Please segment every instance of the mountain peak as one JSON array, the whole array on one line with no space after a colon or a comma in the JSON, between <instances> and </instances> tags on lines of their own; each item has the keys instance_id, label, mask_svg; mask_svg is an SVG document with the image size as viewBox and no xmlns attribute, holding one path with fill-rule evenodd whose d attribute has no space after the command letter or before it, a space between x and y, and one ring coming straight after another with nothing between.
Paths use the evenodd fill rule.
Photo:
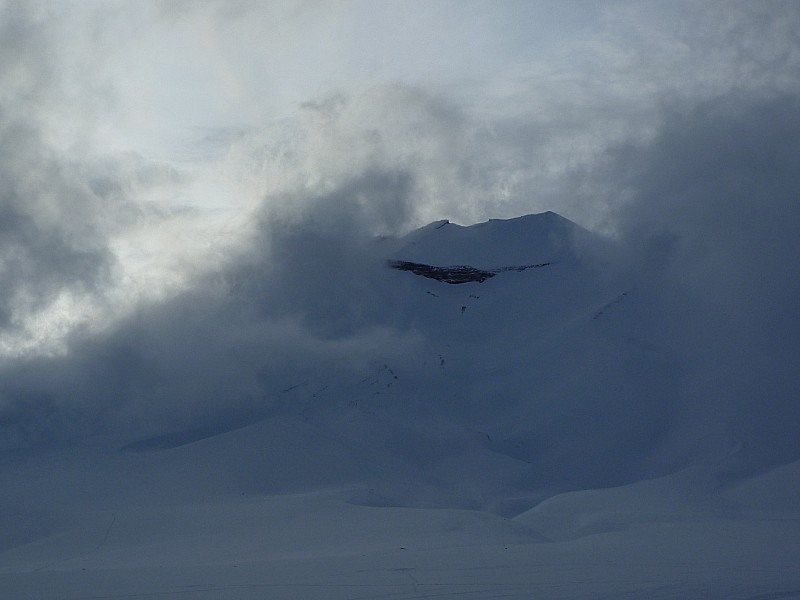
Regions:
<instances>
[{"instance_id":1,"label":"mountain peak","mask_svg":"<svg viewBox=\"0 0 800 600\"><path fill-rule=\"evenodd\" d=\"M401 238L399 247L391 256L392 260L440 267L453 266L467 266L488 272L528 265L537 265L559 261L573 256L572 246L576 235L592 235L587 231L571 221L551 211L526 215L509 219L491 219L485 222L467 226L458 225L446 220L435 221Z\"/></svg>"}]
</instances>

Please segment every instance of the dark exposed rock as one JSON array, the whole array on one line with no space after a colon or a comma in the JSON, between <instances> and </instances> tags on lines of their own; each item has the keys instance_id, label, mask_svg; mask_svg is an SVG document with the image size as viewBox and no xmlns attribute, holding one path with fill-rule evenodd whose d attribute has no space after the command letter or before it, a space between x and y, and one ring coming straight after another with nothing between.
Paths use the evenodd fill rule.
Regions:
<instances>
[{"instance_id":1,"label":"dark exposed rock","mask_svg":"<svg viewBox=\"0 0 800 600\"><path fill-rule=\"evenodd\" d=\"M455 266L439 267L418 263L403 261L389 261L390 267L400 270L409 271L417 275L441 281L452 284L457 284L471 282L482 282L489 278L493 277L495 273L479 269L469 266Z\"/></svg>"},{"instance_id":2,"label":"dark exposed rock","mask_svg":"<svg viewBox=\"0 0 800 600\"><path fill-rule=\"evenodd\" d=\"M472 282L481 283L499 273L509 271L523 271L527 269L548 266L550 262L530 265L511 266L488 270L479 269L468 265L458 265L441 267L407 261L391 260L387 262L391 268L411 272L418 275L451 284L458 284Z\"/></svg>"}]
</instances>

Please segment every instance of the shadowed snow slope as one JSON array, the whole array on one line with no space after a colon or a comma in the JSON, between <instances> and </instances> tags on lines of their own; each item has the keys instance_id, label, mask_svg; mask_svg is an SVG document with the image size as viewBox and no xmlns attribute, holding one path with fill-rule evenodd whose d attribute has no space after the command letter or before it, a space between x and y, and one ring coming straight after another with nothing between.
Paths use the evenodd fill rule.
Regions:
<instances>
[{"instance_id":1,"label":"shadowed snow slope","mask_svg":"<svg viewBox=\"0 0 800 600\"><path fill-rule=\"evenodd\" d=\"M690 395L705 364L675 345L677 323L655 303L649 281L614 260L614 244L551 212L463 227L442 220L402 237L370 241L366 248L377 260L364 262L345 327L290 343L258 320L225 351L237 357L239 383L209 400L200 388L196 410L184 409L194 401L180 377L208 377L200 345L174 371L163 358L188 352L173 340L157 337L157 316L133 338L127 330L81 348L87 363L126 339L138 365L155 364L169 381L154 379L148 388L106 390L119 404L66 403L82 387L55 374L43 384L52 415L82 414L92 434L44 439L24 403L2 414L6 449L0 470L0 587L14 598L160 597L179 594L183 598L424 598L436 595L468 598L681 597L790 597L800 593L797 458L793 444L780 443L771 451L764 418L751 430L744 410ZM494 276L455 285L406 269L389 268L398 261L437 268L469 266ZM195 324L179 303L171 314L176 337L207 326L204 312ZM215 300L213 315L234 313L242 299ZM35 367L64 374L71 359L52 359ZM136 421L136 428L108 416L116 410ZM99 360L92 375L102 379L107 364ZM223 335L205 341L225 349Z\"/></svg>"}]
</instances>

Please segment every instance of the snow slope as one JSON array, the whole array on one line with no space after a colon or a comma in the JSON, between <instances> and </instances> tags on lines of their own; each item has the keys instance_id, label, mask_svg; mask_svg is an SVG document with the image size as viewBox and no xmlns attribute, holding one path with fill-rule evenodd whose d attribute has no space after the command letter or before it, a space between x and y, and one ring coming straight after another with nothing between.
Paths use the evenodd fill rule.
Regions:
<instances>
[{"instance_id":1,"label":"snow slope","mask_svg":"<svg viewBox=\"0 0 800 600\"><path fill-rule=\"evenodd\" d=\"M348 357L347 369L309 362L300 368L269 373L262 407L199 426L134 434L121 427L83 438L7 450L0 464L0 598L86 598L785 598L800 597L800 506L797 456L764 454L721 413L704 418L681 397L681 382L694 367L666 341L642 284L609 263L609 243L552 212L466 227L439 221L399 239L375 240L371 249L379 258L364 273L362 304L370 309L360 328L403 332L404 347L386 346ZM391 267L393 260L439 267L468 266L497 272L487 280L452 284Z\"/></svg>"}]
</instances>

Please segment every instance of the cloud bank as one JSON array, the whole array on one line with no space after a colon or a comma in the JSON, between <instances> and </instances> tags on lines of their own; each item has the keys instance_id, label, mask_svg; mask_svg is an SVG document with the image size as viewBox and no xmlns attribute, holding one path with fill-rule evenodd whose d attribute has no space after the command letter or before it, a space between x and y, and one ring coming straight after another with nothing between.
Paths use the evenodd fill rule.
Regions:
<instances>
[{"instance_id":1,"label":"cloud bank","mask_svg":"<svg viewBox=\"0 0 800 600\"><path fill-rule=\"evenodd\" d=\"M361 371L374 355L412 356L427 340L386 316L387 298L362 275L375 267L372 241L443 217L466 223L551 209L615 238L616 254L590 257L608 271L635 283L651 344L677 358L669 398L686 429L716 429L746 441L772 462L799 455L791 432L798 426L794 300L797 296L798 177L795 173L800 125L797 82L799 11L792 2L646 5L609 1L581 16L554 4L478 6L458 12L451 30L442 25L458 6L445 2L419 14L393 6L401 35L381 39L381 19L359 2L316 7L300 3L265 9L260 3L132 4L75 4L72 17L42 4L3 3L0 130L0 326L10 349L0 372L0 418L7 446L39 444L99 432L154 433L262 414L312 366L328 378ZM104 328L44 325L44 334L63 343L60 357L25 351L48 309L69 320L89 305L101 307ZM475 70L452 57L472 35L482 53ZM170 287L157 303L118 300L141 288ZM297 50L310 37L314 57L327 56L317 68ZM423 16L430 19L417 39L411 32ZM563 20L564 37L547 32ZM201 50L193 39L211 40Z\"/></svg>"},{"instance_id":2,"label":"cloud bank","mask_svg":"<svg viewBox=\"0 0 800 600\"><path fill-rule=\"evenodd\" d=\"M800 381L791 365L800 353L796 337L788 334L799 326L793 305L800 289L800 269L793 259L800 249L797 233L800 223L800 181L793 164L800 151L800 96L781 94L771 98L736 92L666 115L664 132L648 147L619 147L604 175L632 197L619 209L616 224L639 279L649 290L654 313L671 325L662 324L661 338L677 353L684 353L695 366L683 394L691 405L713 421L715 412L725 417L752 445L766 444L765 452L799 452L794 434L800 415L795 401Z\"/></svg>"}]
</instances>

